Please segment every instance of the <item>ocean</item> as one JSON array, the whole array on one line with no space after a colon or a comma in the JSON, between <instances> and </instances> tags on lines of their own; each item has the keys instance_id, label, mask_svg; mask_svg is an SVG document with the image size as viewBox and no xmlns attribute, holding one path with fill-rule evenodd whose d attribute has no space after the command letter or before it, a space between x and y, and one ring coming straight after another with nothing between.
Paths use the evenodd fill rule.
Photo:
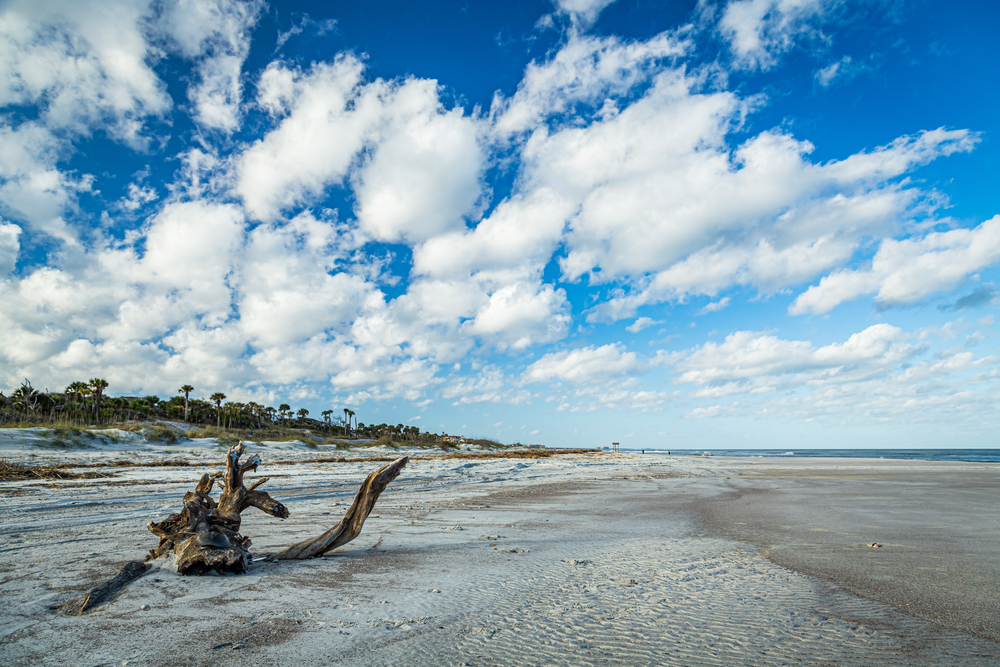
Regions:
<instances>
[{"instance_id":1,"label":"ocean","mask_svg":"<svg viewBox=\"0 0 1000 667\"><path fill-rule=\"evenodd\" d=\"M789 450L727 449L699 450L633 449L623 450L651 455L665 455L669 452L676 455L695 456L769 457L803 457L848 458L899 459L941 461L986 462L1000 461L1000 449L811 449Z\"/></svg>"}]
</instances>

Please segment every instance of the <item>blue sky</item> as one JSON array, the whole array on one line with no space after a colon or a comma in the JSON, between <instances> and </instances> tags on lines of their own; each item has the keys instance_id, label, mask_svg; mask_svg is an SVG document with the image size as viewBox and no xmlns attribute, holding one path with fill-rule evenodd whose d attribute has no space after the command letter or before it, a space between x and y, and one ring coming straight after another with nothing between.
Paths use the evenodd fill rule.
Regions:
<instances>
[{"instance_id":1,"label":"blue sky","mask_svg":"<svg viewBox=\"0 0 1000 667\"><path fill-rule=\"evenodd\" d=\"M994 64L1000 61L995 3L820 0L463 2L16 2L0 8L0 384L11 390L24 378L55 391L75 380L105 377L111 394L171 396L184 383L200 394L334 411L350 406L362 422L407 423L428 430L562 446L621 445L640 448L993 446L997 420L996 288L1000 250Z\"/></svg>"}]
</instances>

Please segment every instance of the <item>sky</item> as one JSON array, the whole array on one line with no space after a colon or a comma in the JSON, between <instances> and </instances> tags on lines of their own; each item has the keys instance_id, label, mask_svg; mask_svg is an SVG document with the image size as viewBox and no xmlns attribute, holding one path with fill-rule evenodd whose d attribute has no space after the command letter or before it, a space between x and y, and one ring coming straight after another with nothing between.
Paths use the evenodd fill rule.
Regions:
<instances>
[{"instance_id":1,"label":"sky","mask_svg":"<svg viewBox=\"0 0 1000 667\"><path fill-rule=\"evenodd\" d=\"M73 381L104 377L111 395L173 395L186 383L202 398L221 391L231 400L357 413L357 420L522 443L640 448L994 447L998 424L1000 203L997 193L1000 5L922 0L623 0L280 2L221 0L4 0L0 9L0 388L10 391L24 379L57 392Z\"/></svg>"}]
</instances>

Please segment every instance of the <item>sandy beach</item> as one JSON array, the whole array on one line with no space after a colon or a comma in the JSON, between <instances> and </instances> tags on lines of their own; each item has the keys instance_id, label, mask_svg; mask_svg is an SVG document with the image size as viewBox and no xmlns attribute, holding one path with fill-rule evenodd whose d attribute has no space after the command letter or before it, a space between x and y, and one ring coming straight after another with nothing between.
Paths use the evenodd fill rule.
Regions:
<instances>
[{"instance_id":1,"label":"sandy beach","mask_svg":"<svg viewBox=\"0 0 1000 667\"><path fill-rule=\"evenodd\" d=\"M113 439L87 450L44 450L25 433L0 432L0 457L22 463L184 460L195 465L217 461L216 467L108 467L115 477L66 481L0 483L0 662L6 665L290 665L294 664L397 665L992 665L1000 656L1000 601L998 561L1000 464L847 459L771 459L582 454L536 459L452 459L411 451L411 462L380 499L359 538L324 558L298 562L256 562L245 576L181 577L162 561L109 602L80 617L64 614L59 605L110 577L127 561L140 559L157 541L144 526L180 508L180 499L204 471L221 469L222 450L215 441L190 441L167 448ZM252 443L247 451L260 454L269 491L292 511L285 521L248 510L241 530L262 554L323 531L339 519L364 476L395 451L360 450L343 463L300 463L332 454L291 443Z\"/></svg>"}]
</instances>

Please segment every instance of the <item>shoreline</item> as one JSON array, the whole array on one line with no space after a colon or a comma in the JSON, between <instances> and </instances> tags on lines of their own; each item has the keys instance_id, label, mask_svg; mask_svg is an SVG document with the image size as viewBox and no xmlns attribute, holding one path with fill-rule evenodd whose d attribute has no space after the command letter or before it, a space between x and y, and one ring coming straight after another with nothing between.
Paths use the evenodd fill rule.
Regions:
<instances>
[{"instance_id":1,"label":"shoreline","mask_svg":"<svg viewBox=\"0 0 1000 667\"><path fill-rule=\"evenodd\" d=\"M779 507L775 493L806 494L801 485L815 485L815 458L788 472L788 461L684 457L656 462L638 455L562 455L548 459L414 460L382 496L357 540L322 559L256 565L242 576L181 577L161 567L140 578L109 603L82 617L60 615L48 608L110 576L123 561L140 558L155 540L144 524L177 510L187 482L204 470L129 468L121 473L136 486L112 486L95 479L69 489L43 487L13 495L12 484L1 484L0 539L0 589L8 602L0 616L0 650L11 665L130 662L187 665L288 664L292 663L489 665L514 664L780 664L799 660L842 665L991 664L1000 653L997 642L957 630L948 617L933 621L850 593L845 584L804 574L765 559L803 552L800 544L771 540L780 512L737 535L733 526L745 522L732 508L734 498L756 496L754 510ZM283 451L266 454L260 474L273 477L267 489L290 508L293 517L282 522L258 513L244 513L244 531L260 554L315 533L338 519L372 462L275 465ZM854 460L817 466L823 474L845 479L843 467L880 468L880 462ZM986 464L984 494L994 490L1000 467ZM926 475L936 463L904 462L911 475ZM895 540L887 540L888 548L863 552L863 557L893 557Z\"/></svg>"},{"instance_id":2,"label":"shoreline","mask_svg":"<svg viewBox=\"0 0 1000 667\"><path fill-rule=\"evenodd\" d=\"M827 580L861 597L891 605L914 616L1000 642L1000 565L995 557L1000 550L1000 517L995 510L995 500L1000 492L1000 465L993 463L933 462L895 459L800 459L762 462L742 467L743 475L728 481L730 492L695 503L693 508L712 531L761 547L765 556L778 565Z\"/></svg>"}]
</instances>

